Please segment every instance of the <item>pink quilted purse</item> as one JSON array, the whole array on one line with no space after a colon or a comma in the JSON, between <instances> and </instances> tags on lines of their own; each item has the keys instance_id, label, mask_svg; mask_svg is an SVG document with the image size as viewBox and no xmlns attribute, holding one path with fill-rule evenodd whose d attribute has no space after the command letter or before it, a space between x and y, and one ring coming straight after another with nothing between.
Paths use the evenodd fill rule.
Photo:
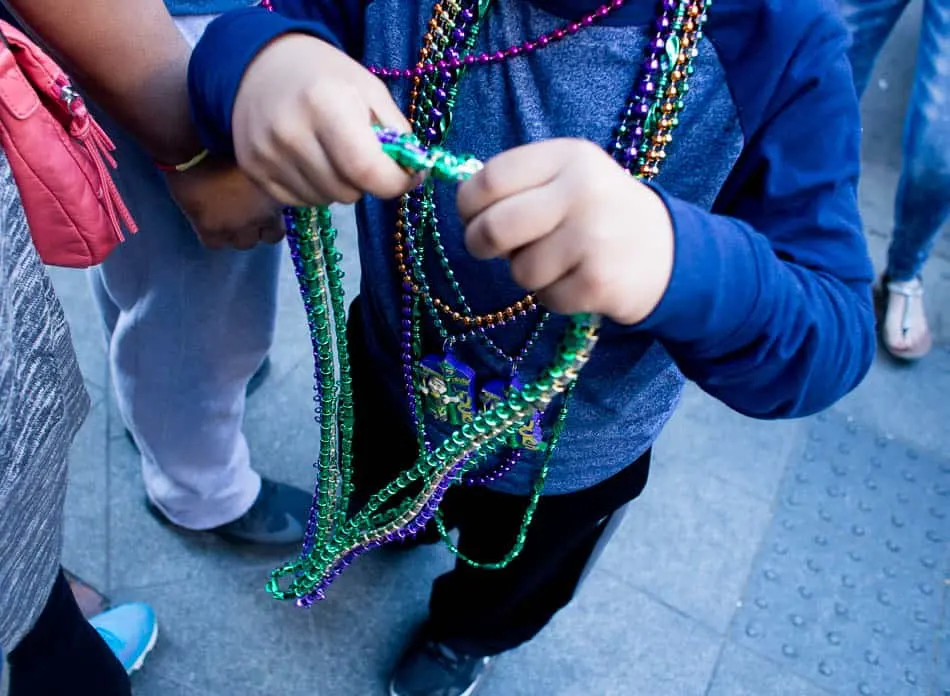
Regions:
<instances>
[{"instance_id":1,"label":"pink quilted purse","mask_svg":"<svg viewBox=\"0 0 950 696\"><path fill-rule=\"evenodd\" d=\"M124 239L123 229L135 234L137 228L112 179L109 169L117 166L111 154L116 147L94 119L60 67L22 32L0 19L0 144L9 161L23 204L34 243L43 261L51 265L83 268L98 264Z\"/></svg>"}]
</instances>

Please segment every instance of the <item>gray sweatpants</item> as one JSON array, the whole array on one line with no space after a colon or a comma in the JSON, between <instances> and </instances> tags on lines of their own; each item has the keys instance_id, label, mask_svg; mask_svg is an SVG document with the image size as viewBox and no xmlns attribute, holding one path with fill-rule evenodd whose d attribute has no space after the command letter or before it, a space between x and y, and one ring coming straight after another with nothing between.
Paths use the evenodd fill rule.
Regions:
<instances>
[{"instance_id":1,"label":"gray sweatpants","mask_svg":"<svg viewBox=\"0 0 950 696\"><path fill-rule=\"evenodd\" d=\"M116 181L141 229L91 273L94 294L107 329L110 368L119 409L141 452L143 480L149 497L175 523L193 529L210 529L238 518L251 507L260 490L260 475L252 469L248 445L243 432L246 384L270 350L275 326L278 274L284 246L261 246L248 252L205 249L167 191L164 180L146 154L103 115L100 120L116 141L119 166ZM192 41L197 40L209 16L175 18L183 34Z\"/></svg>"}]
</instances>

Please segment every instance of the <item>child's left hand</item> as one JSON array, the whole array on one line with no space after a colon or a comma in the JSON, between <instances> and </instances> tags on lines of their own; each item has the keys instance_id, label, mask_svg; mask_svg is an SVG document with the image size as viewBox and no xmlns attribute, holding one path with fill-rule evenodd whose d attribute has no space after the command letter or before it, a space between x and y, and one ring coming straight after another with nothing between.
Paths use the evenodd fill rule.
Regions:
<instances>
[{"instance_id":1,"label":"child's left hand","mask_svg":"<svg viewBox=\"0 0 950 696\"><path fill-rule=\"evenodd\" d=\"M600 313L621 324L630 325L644 320L660 301L668 285L673 267L674 237L668 209L656 193L630 175L597 146L584 140L562 139L536 143L510 150L488 161L484 169L458 189L458 208L466 227L466 245L470 253L479 259L508 258L512 276L519 285L533 292L548 309L561 314Z\"/></svg>"}]
</instances>

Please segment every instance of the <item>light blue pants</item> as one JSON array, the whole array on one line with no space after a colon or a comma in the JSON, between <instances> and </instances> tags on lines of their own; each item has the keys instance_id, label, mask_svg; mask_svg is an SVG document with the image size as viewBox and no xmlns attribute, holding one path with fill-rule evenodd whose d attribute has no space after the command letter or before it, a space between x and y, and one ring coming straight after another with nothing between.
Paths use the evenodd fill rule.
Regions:
<instances>
[{"instance_id":1,"label":"light blue pants","mask_svg":"<svg viewBox=\"0 0 950 696\"><path fill-rule=\"evenodd\" d=\"M120 165L117 183L141 229L91 274L91 284L107 330L110 369L120 412L141 449L144 482L149 497L176 523L192 529L208 529L240 517L252 505L260 489L260 477L251 467L247 442L242 431L246 385L271 348L275 323L278 275L282 246L262 246L250 252L205 249L171 198L160 175L146 154L106 118L99 116L116 143Z\"/></svg>"},{"instance_id":2,"label":"light blue pants","mask_svg":"<svg viewBox=\"0 0 950 696\"><path fill-rule=\"evenodd\" d=\"M887 274L891 280L904 281L919 276L942 226L950 215L950 0L925 0L914 83L904 128L903 145L903 166L897 194L894 234L889 251ZM849 53L859 94L866 88L878 53L910 0L839 0L842 12L855 41Z\"/></svg>"}]
</instances>

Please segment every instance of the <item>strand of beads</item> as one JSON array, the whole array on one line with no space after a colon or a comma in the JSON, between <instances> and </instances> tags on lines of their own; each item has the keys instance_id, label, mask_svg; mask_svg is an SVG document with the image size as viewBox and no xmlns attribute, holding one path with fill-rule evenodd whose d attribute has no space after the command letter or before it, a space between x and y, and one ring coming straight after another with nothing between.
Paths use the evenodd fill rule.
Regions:
<instances>
[{"instance_id":1,"label":"strand of beads","mask_svg":"<svg viewBox=\"0 0 950 696\"><path fill-rule=\"evenodd\" d=\"M395 251L403 280L411 285L414 293L420 294L446 316L466 329L475 328L487 329L513 322L537 310L533 295L529 295L501 310L484 315L475 315L468 305L455 278L440 240L430 189L424 188L407 195L409 216L403 217L396 232ZM675 81L682 79L673 68L678 57L681 40L678 34L683 27L683 19L687 12L687 3L677 0L663 0L655 39L650 43L642 74L617 130L614 155L622 165L636 175L651 178L659 171L655 161L665 155L663 150L670 140L670 127L663 132L654 134L657 112L671 107L659 104L670 78ZM409 229L420 224L427 227L427 235L432 240L440 265L453 292L460 309L431 294L431 290L412 276L410 264L405 264L406 253L403 242ZM604 5L577 24L590 27L596 18L605 16L624 3L613 2ZM425 134L431 138L444 131L421 121L415 132ZM435 103L431 111L440 118L451 112L451 104ZM433 63L420 62L420 66L439 64L438 53L427 52ZM640 147L645 132L651 133L646 142L656 141L655 147ZM445 84L447 69L442 69L439 79ZM533 50L550 42L533 42ZM672 118L664 118L660 121L666 125L675 119L675 113ZM511 51L501 51L506 57L513 57ZM682 41L684 46L690 44L687 36ZM486 334L485 343L493 348ZM690 15L696 10L689 8Z\"/></svg>"},{"instance_id":2,"label":"strand of beads","mask_svg":"<svg viewBox=\"0 0 950 696\"><path fill-rule=\"evenodd\" d=\"M508 434L534 410L545 408L553 399L569 389L588 360L597 339L598 316L582 315L573 318L561 346L557 360L532 383L512 392L504 403L479 414L431 452L422 452L414 466L372 497L363 510L340 524L333 524L333 500L325 517L332 534L315 537L309 552L273 572L267 589L279 599L296 599L304 606L324 597L327 588L351 562L370 549L418 532L435 514L442 497L472 457L500 446ZM341 283L329 282L329 308L315 285L322 278L342 278L328 210L322 210L316 217L305 211L294 211L290 228L291 248L297 250L295 261L299 282L312 302L307 311L314 335L316 360L324 394L339 394L341 401L352 397L336 385L334 372L326 370L327 346L335 341L337 355L347 350L344 339L333 330L344 316ZM384 504L407 491L414 482L421 482L423 490L381 515ZM329 487L333 466L328 454L320 453L320 480ZM461 180L470 176L471 167L465 164L455 171L445 167L435 174ZM432 156L418 161L408 153L404 162L449 162L453 159L432 152ZM341 383L350 380L348 365L339 365ZM341 429L341 437L352 440L352 429ZM397 139L384 135L391 145ZM280 581L290 578L286 587ZM453 161L467 163L467 158Z\"/></svg>"},{"instance_id":3,"label":"strand of beads","mask_svg":"<svg viewBox=\"0 0 950 696\"><path fill-rule=\"evenodd\" d=\"M329 265L316 262L327 252L315 228L313 211L305 210L287 216L289 246L309 324L315 360L315 392L316 410L321 428L320 458L317 465L318 477L315 490L314 501L303 547L309 549L326 543L331 535L333 518L337 502L337 489L343 464L337 456L338 418L338 405L345 393L338 393L334 364L332 330L327 310L329 303L328 298L340 293L342 288L330 287Z\"/></svg>"},{"instance_id":4,"label":"strand of beads","mask_svg":"<svg viewBox=\"0 0 950 696\"><path fill-rule=\"evenodd\" d=\"M459 310L434 295L428 296L428 288L419 287L400 258L408 255L404 245L411 242L410 230L423 226L437 234L437 222L433 216L432 193L431 184L403 196L395 236L395 254L404 281L412 284L414 293L422 295L447 317L466 328L498 325L513 320L514 313L536 310L531 294L516 303L505 310L475 317L464 302ZM433 74L423 73L415 78L409 111L414 132L425 146L442 143L447 133L462 71L445 68ZM490 3L468 0L467 5L454 5L446 17L441 4L436 3L430 27L438 14L442 22L453 27L451 34L453 43L446 48L446 42L436 33L428 32L424 38L425 44L420 52L421 60L417 67L436 64L471 51L477 37L482 17L486 14ZM431 86L418 88L423 76L427 78ZM423 113L420 118L417 102L421 94ZM454 282L448 268L449 282Z\"/></svg>"},{"instance_id":5,"label":"strand of beads","mask_svg":"<svg viewBox=\"0 0 950 696\"><path fill-rule=\"evenodd\" d=\"M437 235L438 225L431 202L430 183L419 192L405 196L400 210L394 242L394 252L397 264L403 276L403 323L417 323L419 309L413 305L415 298L421 298L444 342L464 340L462 336L450 337L439 315L440 310L461 322L463 315L434 295L425 283L422 268L424 248L422 229L430 230L438 253L443 251ZM465 5L455 3L435 4L420 54L420 65L442 63L444 57L453 58L471 49L476 38L481 9L477 1L471 0ZM457 92L459 74L444 69L420 89L422 70L415 78L409 108L416 136L428 144L443 140L449 128L449 119ZM416 387L412 380L414 374L413 363L421 357L421 351L413 349L408 326L404 325L401 351L407 403L413 416L420 449L432 449L425 431L425 421ZM496 469L479 475L468 474L464 480L470 484L496 480L512 469L520 458L519 450L511 450ZM505 361L511 360L487 335L479 320L476 337ZM440 261L451 283L457 284L443 252ZM485 457L477 457L468 462L465 471L474 470ZM423 107L424 118L418 118L420 99ZM470 312L462 297L463 310ZM403 234L408 230L415 230L415 234ZM524 350L530 350L531 340Z\"/></svg>"},{"instance_id":6,"label":"strand of beads","mask_svg":"<svg viewBox=\"0 0 950 696\"><path fill-rule=\"evenodd\" d=\"M413 130L424 146L442 143L446 135L457 92L457 86L461 73L444 70L433 76L426 76L432 83L419 89L420 77L416 77L416 85L411 95L410 111ZM407 247L413 243L411 231L425 225L429 230L438 229L432 218L431 186L430 182L402 198L394 239L394 251L403 282L411 284L413 293L422 295L445 315L467 325L462 312L467 316L472 312L465 306L461 312L454 310L450 305L415 283L405 261L410 255ZM455 4L453 14L445 17L440 4L435 4L434 13L438 12L443 22L452 26L452 43L448 46L444 40L439 44L432 43L440 36L433 37L432 32L426 33L426 43L420 51L422 58L420 66L440 62L446 49L449 56L456 56L465 51L470 51L477 37L481 10L488 10L474 0L470 0L466 6ZM423 114L420 119L418 103L421 98ZM493 319L488 316L486 323Z\"/></svg>"},{"instance_id":7,"label":"strand of beads","mask_svg":"<svg viewBox=\"0 0 950 696\"><path fill-rule=\"evenodd\" d=\"M419 195L420 201L411 208L423 214L408 221L415 224L401 229L414 227L414 233L407 236L406 248L413 250L405 267L404 279L409 283L415 297L421 297L430 311L434 325L441 330L441 323L437 312L431 312L434 303L447 314L451 310L452 318L467 326L485 329L506 323L526 314L510 306L492 315L474 317L450 266L439 237L431 185L409 195ZM656 119L651 117L659 108L669 109L662 101L667 96L667 85L678 76L672 74L680 58L680 44L688 44L687 27L683 22L689 11L688 3L681 0L663 0L657 25L658 33L647 57L639 83L642 109L628 109L623 120L636 133L653 135L656 128ZM434 296L428 288L422 258L426 238L431 239L439 259L439 263L462 311L452 310L449 304ZM656 159L656 148L645 148L635 160L623 163L635 176L651 178L658 173L658 166L650 166L650 159ZM431 137L444 134L444 130L430 127L426 128L417 127L416 131ZM451 112L451 103L446 108L436 105L432 110L438 117ZM529 524L533 507L530 503L519 537ZM413 305L406 313L418 321L418 308ZM421 348L411 351L414 362L421 358ZM424 430L420 429L420 447L427 442ZM512 457L497 470L508 471ZM412 362L404 360L404 371L409 374ZM439 75L444 87L447 76L443 70ZM618 148L618 154L631 149L632 145ZM540 481L547 474L544 461ZM669 138L659 134L656 138L668 142ZM486 344L495 348L486 335ZM562 411L559 420L567 414ZM403 356L409 353L404 347Z\"/></svg>"},{"instance_id":8,"label":"strand of beads","mask_svg":"<svg viewBox=\"0 0 950 696\"><path fill-rule=\"evenodd\" d=\"M498 63L516 57L529 54L540 48L544 48L575 34L587 27L593 26L597 21L606 17L611 13L625 5L626 0L612 0L577 21L572 22L549 32L544 33L533 39L494 52L451 57L418 65L414 68L401 69L378 66L370 66L369 71L383 78L402 79L416 78L436 72L458 70L465 67Z\"/></svg>"},{"instance_id":9,"label":"strand of beads","mask_svg":"<svg viewBox=\"0 0 950 696\"><path fill-rule=\"evenodd\" d=\"M676 17L677 30L682 29L682 35L668 42L666 52L667 68L657 90L663 101L652 108L644 129L646 138L639 145L640 175L648 179L658 175L660 163L666 158L666 149L672 141L672 132L679 122L678 114L684 107L683 97L688 91L688 76L693 73L693 61L698 54L696 44L702 36L701 28L706 19L707 0L692 0L685 8L681 8Z\"/></svg>"},{"instance_id":10,"label":"strand of beads","mask_svg":"<svg viewBox=\"0 0 950 696\"><path fill-rule=\"evenodd\" d=\"M419 332L419 303L422 298L432 309L432 294L427 292L424 269L424 233L427 228L418 224L406 247L411 250L411 265L422 291L413 294L408 304L403 304L403 312L413 318L413 331L403 331L402 354L411 356L403 361L404 374L414 373L413 366L421 363L423 352ZM552 449L548 453L538 477L539 484L534 487L514 545L511 552L505 556L504 564L508 562L520 553L526 533L534 514L546 475ZM419 386L413 381L409 401L418 409L414 417L420 451L432 452L432 445L426 433L425 418L420 407ZM509 451L508 455L494 470L478 475L468 477L469 482L487 482L497 480L513 468L521 457L520 447ZM473 457L468 458L460 473L465 482L465 474L477 468L487 453L476 453ZM445 339L448 335L436 311L431 311L433 322ZM533 339L528 341L517 359L522 359L533 343ZM459 300L467 308L467 304L458 289ZM462 557L463 562L476 565L470 558ZM444 525L437 528L446 540ZM482 332L478 336L494 347ZM491 449L496 450L502 444L499 440ZM566 415L566 399L562 408L562 415ZM526 414L526 418L533 418L534 414ZM431 208L431 201L423 201Z\"/></svg>"},{"instance_id":11,"label":"strand of beads","mask_svg":"<svg viewBox=\"0 0 950 696\"><path fill-rule=\"evenodd\" d=\"M421 298L433 323L446 346L473 336L511 366L512 380L518 364L531 348L546 320L546 315L539 321L535 332L517 357L511 358L487 335L486 329L507 323L538 309L529 296L530 308L524 310L521 302L516 303L517 315L510 312L496 324L491 316L486 325L479 319L470 320L474 328L451 337L440 316L440 309L460 323L471 314L440 241L430 182L419 191L405 197L394 245L398 264L406 266L402 281L413 288L412 296L404 292L402 315L418 320L418 307L412 303ZM479 28L478 22L489 5L470 0L467 5L453 4L448 14L437 2L420 54L420 66L445 63L444 58L457 58L461 51L471 51ZM427 144L444 140L448 130L461 71L442 70L427 81L430 85L421 89L424 119L418 117L417 102L420 98L420 79L424 71L417 71L410 105L414 133ZM404 377L406 382L407 402L412 410L420 449L432 449L425 431L425 420L416 386L407 376L414 373L413 363L421 359L421 346L409 341L409 332L404 332L402 348ZM423 265L426 231L433 242L440 264L463 311L456 310L431 292L425 280ZM471 457L463 471L463 481L470 485L483 484L497 480L515 467L521 456L520 448L512 448L496 467L486 472L472 473L486 457ZM451 40L435 29L440 26L451 27ZM416 232L405 237L400 232L412 228Z\"/></svg>"},{"instance_id":12,"label":"strand of beads","mask_svg":"<svg viewBox=\"0 0 950 696\"><path fill-rule=\"evenodd\" d=\"M624 168L635 173L642 173L637 161L641 155L639 147L649 123L649 118L656 102L657 88L657 81L664 79L669 69L669 64L663 62L662 58L668 46L672 46L675 39L677 27L674 20L682 4L674 0L663 0L660 13L656 21L656 32L653 39L647 45L644 63L642 68L615 132L615 139L612 147L615 157Z\"/></svg>"},{"instance_id":13,"label":"strand of beads","mask_svg":"<svg viewBox=\"0 0 950 696\"><path fill-rule=\"evenodd\" d=\"M516 535L516 539L510 551L498 561L488 562L474 560L462 553L450 538L441 515L436 509L434 517L437 528L443 541L452 553L461 561L473 567L488 570L497 570L502 569L512 562L523 550L526 539L528 528L537 508L546 482L550 467L550 457L546 457L535 483L526 510L522 524ZM551 452L556 448L566 420L567 410L562 408L552 431L550 442ZM575 383L572 383L565 395L565 399L569 398Z\"/></svg>"},{"instance_id":14,"label":"strand of beads","mask_svg":"<svg viewBox=\"0 0 950 696\"><path fill-rule=\"evenodd\" d=\"M346 352L341 286L328 280L340 276L328 210L308 218L305 211L295 213L288 238L299 254L295 261L306 303L309 297L308 318L314 338L317 381L318 415L339 430L339 452L335 439L320 450L318 494L319 511L312 528L313 537L302 557L274 571L268 589L277 597L307 604L323 597L331 582L357 557L376 546L417 533L430 519L445 534L437 509L446 490L490 454L503 447L508 436L535 411L546 409L553 399L570 391L596 342L599 317L581 316L572 318L555 361L531 384L511 391L504 403L482 412L435 448L427 442L415 464L378 493L355 515L347 519L343 511L351 462L343 463L343 440L351 440L352 409L346 406L351 397L341 385L349 379L348 366L340 365L340 385L328 365L326 347L335 343L337 356ZM669 18L669 31L660 32L664 53L657 62L665 77L656 75L658 97L650 100L650 110L660 115L649 120L650 111L629 122L643 128L638 141L627 137L626 151L636 145L638 170L631 167L634 174L650 179L662 162L664 151L678 111L708 2L679 0ZM429 170L433 176L459 181L477 171L478 164L466 158L454 159L430 143L381 135L391 154L406 166ZM420 77L427 110L426 139L432 134L432 119L442 117L442 127L433 129L439 139L445 134L459 76L431 70ZM404 308L405 372L415 402L413 412L420 416L412 374L414 361L421 352L419 295L408 282L403 286L410 303ZM502 560L481 564L469 559L464 561L486 568L502 567L519 554L549 469L546 458L531 496L525 518L512 549ZM556 446L567 411L560 411L549 445ZM450 10L441 21L447 28L455 13L462 12L460 3L446 3ZM404 267L416 271L413 247L407 246ZM440 75L436 90L426 82L433 73ZM405 237L411 243L422 240L415 229ZM452 42L440 39L439 46L446 51ZM671 9L673 0L664 0L663 10ZM316 239L309 239L307 230L314 230ZM418 436L425 441L424 425ZM312 253L299 253L303 249L313 249Z\"/></svg>"}]
</instances>

